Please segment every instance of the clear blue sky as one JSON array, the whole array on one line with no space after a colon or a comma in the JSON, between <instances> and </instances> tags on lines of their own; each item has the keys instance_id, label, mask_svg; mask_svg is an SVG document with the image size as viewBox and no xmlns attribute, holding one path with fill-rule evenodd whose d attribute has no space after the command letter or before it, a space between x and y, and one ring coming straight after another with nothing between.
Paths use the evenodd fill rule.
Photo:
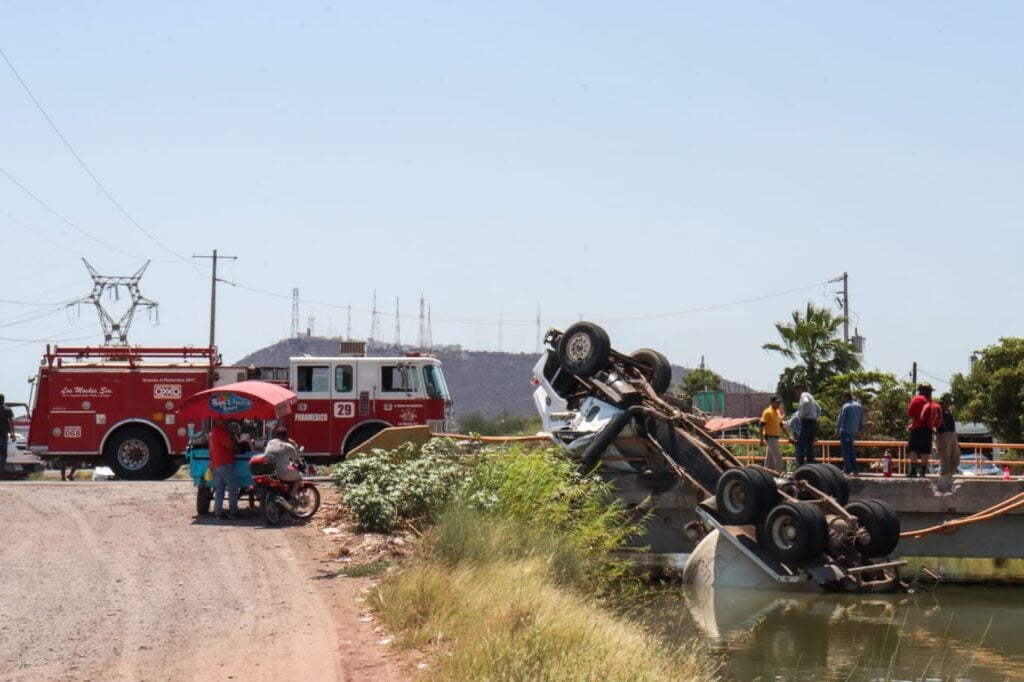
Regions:
<instances>
[{"instance_id":1,"label":"clear blue sky","mask_svg":"<svg viewBox=\"0 0 1024 682\"><path fill-rule=\"evenodd\" d=\"M208 336L209 268L190 257L213 249L239 258L222 272L241 286L279 292L280 298L229 285L219 288L218 342L228 362L290 333L292 287L300 288L302 327L314 315L316 334L343 333L350 304L354 336L369 334L371 297L377 290L384 341L393 339L395 297L401 298L403 342L416 342L420 293L432 307L434 341L492 350L535 350L537 303L545 326L565 326L581 316L606 325L617 348L655 347L686 367L705 362L728 378L771 389L785 362L759 349L776 336L772 325L809 301L832 306L832 278L849 271L853 320L868 341L864 364L906 376L914 360L934 379L965 370L970 351L1024 332L1020 315L1024 144L1024 8L1016 3L535 3L264 3L10 2L0 2L0 46L56 125L112 196L175 257L129 222L81 169L4 62L0 62L0 166L55 211L112 249L65 225L0 174L3 301L56 304L90 292L83 255L103 274L130 274L152 257L141 291L161 304L158 327L141 318L130 333L133 344L204 344ZM77 344L100 340L94 312L1 302L0 391L22 400L46 339ZM709 311L658 317L787 291L791 293Z\"/></svg>"}]
</instances>

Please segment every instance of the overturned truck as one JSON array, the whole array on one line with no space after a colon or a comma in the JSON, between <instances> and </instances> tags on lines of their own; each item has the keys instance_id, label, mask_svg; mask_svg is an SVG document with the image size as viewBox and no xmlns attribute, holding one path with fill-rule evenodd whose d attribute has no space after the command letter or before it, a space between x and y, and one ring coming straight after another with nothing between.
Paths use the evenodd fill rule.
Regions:
<instances>
[{"instance_id":1,"label":"overturned truck","mask_svg":"<svg viewBox=\"0 0 1024 682\"><path fill-rule=\"evenodd\" d=\"M723 545L723 538L734 554L742 554L775 585L815 583L827 590L859 592L905 590L899 569L906 562L888 559L900 538L900 522L890 506L880 500L849 500L849 485L840 470L829 464L807 464L788 474L756 466L747 466L703 429L703 420L680 409L664 395L671 383L671 365L661 353L645 348L628 355L612 349L607 333L594 323L578 322L564 331L550 329L545 338L545 352L534 369L535 399L546 432L588 473L599 465L628 469L643 477L682 480L697 492L697 519L686 528L699 543L692 557L709 554L704 545Z\"/></svg>"}]
</instances>

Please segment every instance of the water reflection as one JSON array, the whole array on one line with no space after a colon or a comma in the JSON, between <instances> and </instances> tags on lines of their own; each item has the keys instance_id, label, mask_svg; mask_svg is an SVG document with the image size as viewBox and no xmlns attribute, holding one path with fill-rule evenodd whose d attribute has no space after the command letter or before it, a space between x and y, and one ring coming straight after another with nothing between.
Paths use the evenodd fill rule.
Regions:
<instances>
[{"instance_id":1,"label":"water reflection","mask_svg":"<svg viewBox=\"0 0 1024 682\"><path fill-rule=\"evenodd\" d=\"M1024 615L1024 588L942 586L933 593L909 595L864 595L802 594L732 589L698 590L687 586L662 595L646 614L653 627L671 642L684 643L698 636L721 655L723 678L739 680L996 680L1024 679L1024 638L1020 637Z\"/></svg>"}]
</instances>

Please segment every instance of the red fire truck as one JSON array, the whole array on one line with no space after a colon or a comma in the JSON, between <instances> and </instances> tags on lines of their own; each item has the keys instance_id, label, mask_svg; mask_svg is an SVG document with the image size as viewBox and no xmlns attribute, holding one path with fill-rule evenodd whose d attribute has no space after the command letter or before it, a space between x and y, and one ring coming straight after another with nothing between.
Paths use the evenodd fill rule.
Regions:
<instances>
[{"instance_id":1,"label":"red fire truck","mask_svg":"<svg viewBox=\"0 0 1024 682\"><path fill-rule=\"evenodd\" d=\"M43 458L89 461L109 465L119 477L131 480L155 480L169 477L179 468L191 431L201 430L202 424L179 423L175 415L179 401L198 391L251 378L287 385L299 395L296 412L285 419L291 436L304 447L306 458L328 462L341 460L347 452L387 427L428 424L435 433L453 429L453 407L438 359L411 354L401 357L291 357L288 367L239 367L222 365L215 348L184 348L98 347L48 348L34 385L34 400L28 441L30 451Z\"/></svg>"}]
</instances>

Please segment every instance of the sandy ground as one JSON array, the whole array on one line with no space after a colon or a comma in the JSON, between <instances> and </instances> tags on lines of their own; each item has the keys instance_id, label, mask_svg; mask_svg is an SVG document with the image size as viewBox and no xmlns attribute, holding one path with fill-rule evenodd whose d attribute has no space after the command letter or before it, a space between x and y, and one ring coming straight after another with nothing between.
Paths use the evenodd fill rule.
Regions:
<instances>
[{"instance_id":1,"label":"sandy ground","mask_svg":"<svg viewBox=\"0 0 1024 682\"><path fill-rule=\"evenodd\" d=\"M257 511L244 508L242 518L232 521L196 516L194 490L189 482L0 482L0 640L0 680L392 680L416 677L414 659L395 651L390 636L379 629L363 598L370 579L337 577L339 566L320 527L285 521L279 528L264 527Z\"/></svg>"}]
</instances>

